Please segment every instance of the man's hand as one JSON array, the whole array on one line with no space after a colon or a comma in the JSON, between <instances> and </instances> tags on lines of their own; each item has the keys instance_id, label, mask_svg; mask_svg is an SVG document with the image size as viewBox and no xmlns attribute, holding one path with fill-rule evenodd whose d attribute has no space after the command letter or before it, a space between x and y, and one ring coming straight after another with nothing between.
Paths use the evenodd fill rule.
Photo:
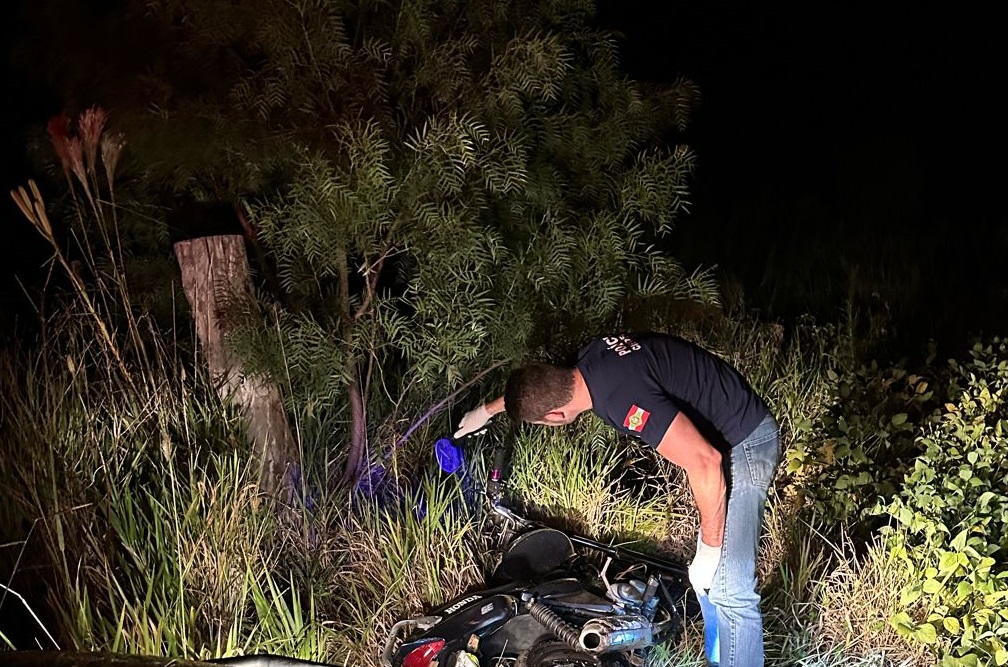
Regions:
<instances>
[{"instance_id":1,"label":"man's hand","mask_svg":"<svg viewBox=\"0 0 1008 667\"><path fill-rule=\"evenodd\" d=\"M695 591L699 594L706 594L712 585L715 573L721 558L721 547L709 546L702 541L702 530L698 536L696 553L688 569L689 580Z\"/></svg>"},{"instance_id":2,"label":"man's hand","mask_svg":"<svg viewBox=\"0 0 1008 667\"><path fill-rule=\"evenodd\" d=\"M455 432L454 437L459 438L470 434L480 430L487 425L492 416L484 403L466 413L459 423L459 429Z\"/></svg>"}]
</instances>

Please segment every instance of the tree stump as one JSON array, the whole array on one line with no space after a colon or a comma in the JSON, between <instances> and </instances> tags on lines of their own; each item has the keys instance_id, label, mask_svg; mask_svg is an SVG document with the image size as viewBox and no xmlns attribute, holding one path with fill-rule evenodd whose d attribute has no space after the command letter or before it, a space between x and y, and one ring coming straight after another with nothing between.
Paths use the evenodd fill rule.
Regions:
<instances>
[{"instance_id":1,"label":"tree stump","mask_svg":"<svg viewBox=\"0 0 1008 667\"><path fill-rule=\"evenodd\" d=\"M252 298L251 279L243 237L238 235L218 235L179 241L173 245L181 273L183 286L195 326L198 340L209 370L211 380L222 400L239 408L247 434L260 465L260 483L267 491L290 490L292 465L296 462L296 445L287 421L278 387L262 378L244 373L241 360L226 345L225 336L235 325L224 316L229 306Z\"/></svg>"}]
</instances>

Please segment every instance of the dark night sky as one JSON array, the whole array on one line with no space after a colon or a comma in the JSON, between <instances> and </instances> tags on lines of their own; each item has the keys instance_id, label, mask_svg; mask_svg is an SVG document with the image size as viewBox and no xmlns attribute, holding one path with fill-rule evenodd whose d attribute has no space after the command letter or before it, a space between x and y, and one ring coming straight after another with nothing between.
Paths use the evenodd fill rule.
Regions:
<instances>
[{"instance_id":1,"label":"dark night sky","mask_svg":"<svg viewBox=\"0 0 1008 667\"><path fill-rule=\"evenodd\" d=\"M1003 43L995 16L953 2L939 8L924 3L866 2L822 3L665 3L657 13L644 2L613 2L602 4L614 27L625 26L624 64L638 76L659 78L669 71L685 72L699 83L704 100L690 139L700 157L696 191L711 214L757 191L807 193L835 203L875 184L881 196L888 188L891 198L879 205L903 207L914 225L928 217L968 224L965 219L1000 214L1008 115L1008 81Z\"/></svg>"},{"instance_id":2,"label":"dark night sky","mask_svg":"<svg viewBox=\"0 0 1008 667\"><path fill-rule=\"evenodd\" d=\"M832 179L838 158L858 148L874 152L895 146L914 148L909 158L917 167L942 169L951 188L965 188L954 199L985 198L1005 173L995 165L954 163L969 158L998 160L998 149L1005 148L1005 124L1008 99L1003 33L993 11L969 11L964 4L948 3L940 8L925 3L883 2L744 3L730 2L651 3L640 1L613 0L601 3L603 21L626 33L620 44L625 66L636 77L661 79L673 72L687 74L699 83L704 98L693 141L708 169L733 186L749 177L817 183ZM769 162L774 170L757 167Z\"/></svg>"},{"instance_id":3,"label":"dark night sky","mask_svg":"<svg viewBox=\"0 0 1008 667\"><path fill-rule=\"evenodd\" d=\"M774 235L816 235L815 221L798 230L795 223L753 227L745 237L747 210L770 201L770 209L811 201L831 216L842 218L865 244L883 227L903 231L910 245L939 234L953 249L962 239L1004 229L1005 140L1008 100L1000 25L994 9L981 11L956 2L934 7L918 2L649 2L642 0L601 0L600 23L623 33L618 43L624 68L634 78L670 80L683 73L698 82L704 101L686 138L699 155L692 214L680 222L678 253L688 261L730 264L733 254L757 251L779 240ZM24 130L45 121L48 110L24 90L31 85L5 58L4 88L19 91L4 109L2 147L4 155L3 184L7 190L29 177L22 150ZM39 264L24 244L39 245L21 233L11 232L0 246L0 309L11 311L12 274ZM26 226L6 203L4 227ZM18 28L7 21L0 39L8 45ZM948 267L977 259L950 253ZM734 220L727 254L722 253L729 221ZM1005 251L1004 232L999 241L988 246ZM1004 257L980 258L983 263L1000 262Z\"/></svg>"},{"instance_id":4,"label":"dark night sky","mask_svg":"<svg viewBox=\"0 0 1008 667\"><path fill-rule=\"evenodd\" d=\"M698 82L704 100L687 138L698 154L692 215L682 220L673 240L677 256L707 265L715 263L742 278L747 290L774 290L759 280L768 273L759 263L777 247L775 276L786 282L790 262L801 266L803 255L828 254L837 237L827 229L842 224L845 253L874 253L890 275L914 272L922 283L917 301L904 305L904 332L922 342L930 336L956 342L968 333L1008 333L1008 283L1002 268L1008 255L1008 213L1003 204L1008 150L1008 73L1003 25L992 8L982 10L965 3L877 2L724 2L650 3L640 0L606 0L601 3L603 22L625 33L620 43L625 68L636 78L663 80L682 72ZM902 256L887 255L890 246L898 247Z\"/></svg>"}]
</instances>

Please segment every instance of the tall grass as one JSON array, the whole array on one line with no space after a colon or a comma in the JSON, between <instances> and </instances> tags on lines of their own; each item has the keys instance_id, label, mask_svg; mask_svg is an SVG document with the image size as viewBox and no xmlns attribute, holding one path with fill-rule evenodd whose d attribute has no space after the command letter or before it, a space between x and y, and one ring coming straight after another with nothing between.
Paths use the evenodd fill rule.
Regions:
<instances>
[{"instance_id":1,"label":"tall grass","mask_svg":"<svg viewBox=\"0 0 1008 667\"><path fill-rule=\"evenodd\" d=\"M848 542L834 543L825 538L823 527L801 522L791 530L795 538L794 548L780 565L776 584L765 591L768 664L821 665L825 667L856 666L888 666L913 667L936 664L936 658L923 644L911 642L899 635L888 621L900 608L900 593L916 574L900 562L878 542L865 546Z\"/></svg>"},{"instance_id":2,"label":"tall grass","mask_svg":"<svg viewBox=\"0 0 1008 667\"><path fill-rule=\"evenodd\" d=\"M379 649L392 623L480 585L487 567L486 539L478 531L460 482L414 460L394 462L410 481L371 496L328 485L324 458L302 462L302 497L290 506L260 492L238 413L222 404L206 377L176 358L177 345L149 327L142 335L143 371L123 384L116 364L108 364L108 345L96 345L91 322L73 313L53 323L39 346L0 355L0 421L6 441L0 468L4 481L3 525L8 566L41 571L49 586L48 605L61 647L196 658L267 652L348 665L377 665ZM568 428L523 430L516 442L508 497L534 515L598 538L645 548L688 559L698 520L683 473L646 447L619 438L596 418L586 417ZM759 573L766 601L769 661L774 664L826 665L923 664L921 655L899 648L880 624L901 573L876 552L850 566L851 555L834 553L819 532L802 523L795 478L782 472L771 494ZM854 354L838 329L807 323L790 331L740 318L720 318L673 330L708 347L733 362L769 401L781 424L785 450L807 435L803 425L817 420L835 401L835 377ZM703 661L700 628L689 626L681 642L654 652L654 665L700 665ZM317 451L319 434L302 451Z\"/></svg>"},{"instance_id":3,"label":"tall grass","mask_svg":"<svg viewBox=\"0 0 1008 667\"><path fill-rule=\"evenodd\" d=\"M670 527L683 518L670 500L682 489L669 483L674 471L664 468L650 449L618 442L613 432L596 419L587 417L578 424L564 430L544 429L530 430L517 440L511 482L515 493L526 500L532 513L558 518L575 530L594 536L618 539L643 539L662 540L667 537Z\"/></svg>"},{"instance_id":4,"label":"tall grass","mask_svg":"<svg viewBox=\"0 0 1008 667\"><path fill-rule=\"evenodd\" d=\"M238 415L221 403L206 378L174 359L163 340L147 347L153 358L132 389L115 382L81 319L70 317L40 349L14 351L0 357L0 402L7 451L0 464L5 483L4 523L10 550L34 555L30 567L44 567L57 627L51 628L63 647L198 658L266 652L350 665L374 665L390 624L479 585L487 568L486 548L457 479L401 461L403 469L419 470L411 483L371 496L327 486L323 464L304 462L304 504L286 505L260 493ZM791 476L781 473L771 494L760 566L767 621L768 657L773 664L822 665L926 664L927 657L901 645L882 623L903 573L875 550L858 560L826 543L821 531L802 522ZM595 418L587 417L568 428L522 430L514 448L509 498L533 515L593 536L688 559L697 519L683 474L648 448L618 438ZM812 327L784 335L773 327L735 321L717 330L683 332L732 360L769 399L784 429L785 449L804 436L798 422L813 420L833 403L831 376L845 363L833 329ZM689 626L681 642L655 652L654 665L702 665L700 628Z\"/></svg>"},{"instance_id":5,"label":"tall grass","mask_svg":"<svg viewBox=\"0 0 1008 667\"><path fill-rule=\"evenodd\" d=\"M316 485L310 507L286 505L261 493L237 413L221 404L202 375L166 364L150 366L164 371L163 376L145 375L134 391L92 378L93 363L72 360L88 352L86 330L75 332L72 319L62 334L62 344L37 353L11 352L0 358L0 395L6 448L0 466L4 478L6 553L30 554L23 558L5 558L10 567L42 569L61 647L193 658L207 658L262 651L342 664L376 664L379 641L394 621L474 585L481 579L478 549L466 543L473 526L463 510L458 482L430 478L380 502Z\"/></svg>"}]
</instances>

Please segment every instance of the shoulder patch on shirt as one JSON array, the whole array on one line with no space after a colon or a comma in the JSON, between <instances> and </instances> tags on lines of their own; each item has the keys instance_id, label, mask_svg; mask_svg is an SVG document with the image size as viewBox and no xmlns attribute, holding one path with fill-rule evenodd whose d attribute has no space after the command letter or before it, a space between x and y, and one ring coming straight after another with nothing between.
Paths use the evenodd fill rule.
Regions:
<instances>
[{"instance_id":1,"label":"shoulder patch on shirt","mask_svg":"<svg viewBox=\"0 0 1008 667\"><path fill-rule=\"evenodd\" d=\"M641 432L651 413L633 403L623 422L624 427L636 432Z\"/></svg>"}]
</instances>

